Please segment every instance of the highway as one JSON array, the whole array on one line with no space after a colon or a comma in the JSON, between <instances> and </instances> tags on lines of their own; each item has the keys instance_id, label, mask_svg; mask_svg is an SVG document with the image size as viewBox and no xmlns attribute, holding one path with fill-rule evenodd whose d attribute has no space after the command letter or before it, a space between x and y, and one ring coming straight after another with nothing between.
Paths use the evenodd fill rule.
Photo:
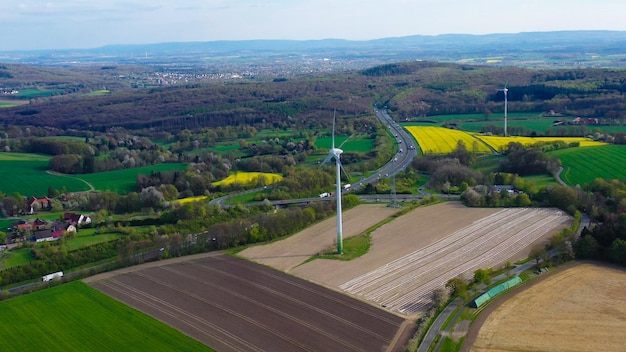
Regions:
<instances>
[{"instance_id":1,"label":"highway","mask_svg":"<svg viewBox=\"0 0 626 352\"><path fill-rule=\"evenodd\" d=\"M398 151L389 161L370 176L362 180L357 184L351 187L357 190L369 183L376 183L379 179L391 177L404 170L412 161L417 155L417 150L415 146L415 142L411 135L404 130L401 126L394 121L388 113L386 109L375 109L376 115L383 125L387 126L391 134L395 139L398 146Z\"/></svg>"},{"instance_id":2,"label":"highway","mask_svg":"<svg viewBox=\"0 0 626 352\"><path fill-rule=\"evenodd\" d=\"M375 184L381 179L390 177L404 170L412 161L417 155L416 143L410 134L405 131L400 125L396 123L388 113L386 109L381 109L375 108L376 115L383 125L387 127L398 145L398 152L384 165L369 176L362 179L357 183L352 185L351 190L357 191L364 187L369 183ZM271 205L283 205L299 203L307 203L317 201L330 201L335 197L313 197L307 198L271 201ZM218 205L221 207L226 207L225 201L230 198L238 195L260 191L260 188L216 198L210 201L210 205ZM391 195L358 195L361 200L370 202L379 201L391 201ZM396 199L399 201L410 201L423 198L428 195L398 195ZM256 203L249 203L250 205L261 204L261 202Z\"/></svg>"}]
</instances>

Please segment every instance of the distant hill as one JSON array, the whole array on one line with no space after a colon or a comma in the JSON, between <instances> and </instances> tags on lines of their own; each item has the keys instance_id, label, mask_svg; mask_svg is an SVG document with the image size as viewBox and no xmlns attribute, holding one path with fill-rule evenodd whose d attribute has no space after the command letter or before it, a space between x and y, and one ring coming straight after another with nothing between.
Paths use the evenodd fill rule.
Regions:
<instances>
[{"instance_id":1,"label":"distant hill","mask_svg":"<svg viewBox=\"0 0 626 352\"><path fill-rule=\"evenodd\" d=\"M129 45L112 45L91 49L40 51L22 51L0 52L0 61L7 62L46 65L69 64L73 62L107 64L143 64L160 65L171 64L174 58L179 64L200 65L209 65L213 62L227 59L235 63L252 60L256 62L275 59L290 60L316 59L351 60L356 69L383 63L419 60L454 62L466 61L499 65L531 67L626 67L626 31L564 31L477 35L452 34L432 36L420 35L362 41L336 39L314 40L262 40L187 42Z\"/></svg>"}]
</instances>

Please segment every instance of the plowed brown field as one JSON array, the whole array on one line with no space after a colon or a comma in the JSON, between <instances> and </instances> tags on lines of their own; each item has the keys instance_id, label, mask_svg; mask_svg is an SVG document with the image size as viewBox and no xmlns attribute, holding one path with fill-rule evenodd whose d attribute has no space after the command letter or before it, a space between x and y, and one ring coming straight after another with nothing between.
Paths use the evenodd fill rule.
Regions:
<instances>
[{"instance_id":1,"label":"plowed brown field","mask_svg":"<svg viewBox=\"0 0 626 352\"><path fill-rule=\"evenodd\" d=\"M101 275L88 279L90 285L119 300L164 322L218 351L397 351L391 347L397 342L401 349L409 337L404 331L405 324L404 319L350 297L272 269L247 261L221 254L210 254L183 261L179 260L161 262L122 271L116 275Z\"/></svg>"},{"instance_id":2,"label":"plowed brown field","mask_svg":"<svg viewBox=\"0 0 626 352\"><path fill-rule=\"evenodd\" d=\"M505 262L527 257L529 250L534 243L542 241L571 223L571 217L555 209L517 208L468 208L457 202L447 202L417 209L382 226L372 233L372 245L369 252L363 256L349 262L318 259L302 264L309 257L295 254L293 248L295 243L303 254L306 248L311 248L310 253L318 253L322 240L329 244L334 238L334 218L319 226L327 230L306 230L289 238L289 242L281 241L257 247L241 252L242 256L270 266L278 264L278 268L315 282L340 290L398 313L410 316L419 314L431 305L431 292L455 276L470 277L477 268L497 267ZM353 209L358 214L351 220L357 224L359 231L375 224L380 217L360 211L361 207ZM346 233L351 232L351 226L346 222L343 227Z\"/></svg>"},{"instance_id":3,"label":"plowed brown field","mask_svg":"<svg viewBox=\"0 0 626 352\"><path fill-rule=\"evenodd\" d=\"M509 297L487 317L479 332L471 351L482 352L509 351L562 351L575 352L598 351L626 351L626 270L622 269L586 263L555 273L539 282Z\"/></svg>"}]
</instances>

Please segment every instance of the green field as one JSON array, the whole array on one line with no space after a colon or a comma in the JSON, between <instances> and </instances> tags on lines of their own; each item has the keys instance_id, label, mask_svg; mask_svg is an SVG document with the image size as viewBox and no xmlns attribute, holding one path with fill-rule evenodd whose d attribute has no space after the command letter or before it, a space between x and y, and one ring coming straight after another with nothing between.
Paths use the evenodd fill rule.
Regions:
<instances>
[{"instance_id":1,"label":"green field","mask_svg":"<svg viewBox=\"0 0 626 352\"><path fill-rule=\"evenodd\" d=\"M184 152L184 154L189 155L199 155L206 151L210 151L220 153L233 153L233 155L240 157L246 155L245 151L241 150L240 147L239 142L233 142L224 143L220 143L215 146L187 151Z\"/></svg>"},{"instance_id":2,"label":"green field","mask_svg":"<svg viewBox=\"0 0 626 352\"><path fill-rule=\"evenodd\" d=\"M455 123L457 129L469 132L480 132L484 126L489 125L504 127L504 117L502 113L495 113L490 116L486 117L482 114L439 115L426 117L422 119L400 124L403 126L440 126L446 123ZM541 116L540 112L518 113L513 112L508 114L507 126L512 128L517 127L521 127L536 132L541 135L546 134L546 131L553 131L552 136L555 132L563 130L566 131L573 129L579 130L581 126L572 125L555 127L552 122L557 119L563 119L563 117ZM605 133L626 132L626 126L608 126L603 125L597 126L587 124L586 129L587 133L592 133L598 131Z\"/></svg>"},{"instance_id":3,"label":"green field","mask_svg":"<svg viewBox=\"0 0 626 352\"><path fill-rule=\"evenodd\" d=\"M549 153L550 156L557 156L561 159L564 170L560 176L569 186L581 185L592 181L596 178L613 179L618 179L622 180L626 179L626 147L625 145L606 145L602 146L579 148L572 148L554 151Z\"/></svg>"},{"instance_id":4,"label":"green field","mask_svg":"<svg viewBox=\"0 0 626 352\"><path fill-rule=\"evenodd\" d=\"M105 95L110 94L110 91L105 89L101 89L103 90L95 90L90 92L84 95L89 96L94 96Z\"/></svg>"},{"instance_id":5,"label":"green field","mask_svg":"<svg viewBox=\"0 0 626 352\"><path fill-rule=\"evenodd\" d=\"M455 121L498 121L504 118L503 113L494 113L487 117L483 114L469 114L447 115L440 115L428 116L415 121L418 122L420 120L435 121L441 123ZM537 118L542 114L539 112L526 112L520 113L514 112L510 112L507 114L509 119L524 118Z\"/></svg>"},{"instance_id":6,"label":"green field","mask_svg":"<svg viewBox=\"0 0 626 352\"><path fill-rule=\"evenodd\" d=\"M581 185L592 181L596 178L616 179L626 179L626 169L622 166L626 164L626 146L620 145L604 145L600 146L593 146L581 148L571 148L554 151L547 153L551 156L555 156L559 157L564 168L561 178L570 186ZM485 173L496 171L500 163L505 157L498 155L491 155L478 158L476 164L475 168ZM552 176L544 175L524 176L525 180L531 181L540 187L558 184Z\"/></svg>"},{"instance_id":7,"label":"green field","mask_svg":"<svg viewBox=\"0 0 626 352\"><path fill-rule=\"evenodd\" d=\"M135 351L212 351L212 349L164 324L117 301L78 281L0 302L0 323L6 330L5 338L0 339L0 351L61 351L65 352L78 351Z\"/></svg>"},{"instance_id":8,"label":"green field","mask_svg":"<svg viewBox=\"0 0 626 352\"><path fill-rule=\"evenodd\" d=\"M254 139L257 140L272 138L284 138L293 136L297 133L290 129L286 130L278 130L264 129L259 131L254 135Z\"/></svg>"},{"instance_id":9,"label":"green field","mask_svg":"<svg viewBox=\"0 0 626 352\"><path fill-rule=\"evenodd\" d=\"M7 219L1 211L0 213L0 232L6 232L8 227L16 220L14 219Z\"/></svg>"},{"instance_id":10,"label":"green field","mask_svg":"<svg viewBox=\"0 0 626 352\"><path fill-rule=\"evenodd\" d=\"M45 90L35 89L21 89L17 95L16 96L20 98L27 99L38 97L52 96L53 95L60 94L64 93L62 89L49 89Z\"/></svg>"},{"instance_id":11,"label":"green field","mask_svg":"<svg viewBox=\"0 0 626 352\"><path fill-rule=\"evenodd\" d=\"M201 155L207 152L212 152L221 154L225 154L227 153L235 157L241 157L246 156L248 151L244 149L240 149L239 139L232 140L224 141L220 142L213 146L209 147L204 147L196 149L188 150L184 151L183 154L192 156ZM166 148L170 148L175 143L169 143L163 142L159 143L154 142ZM246 139L247 144L258 143L257 139Z\"/></svg>"},{"instance_id":12,"label":"green field","mask_svg":"<svg viewBox=\"0 0 626 352\"><path fill-rule=\"evenodd\" d=\"M125 235L121 233L106 233L100 234L96 233L97 229L93 228L86 228L82 229L79 229L75 235L67 240L66 244L66 248L71 251L86 247L88 246L115 240L125 237ZM24 264L34 260L30 248L21 248L3 252L0 256L0 270ZM0 232L3 228L5 232L8 226L18 219L13 219L9 220L0 220ZM51 243L46 243L44 244L34 244L37 246L49 245ZM40 215L47 215L45 213L38 214L40 218L45 218ZM55 245L56 241L51 244Z\"/></svg>"},{"instance_id":13,"label":"green field","mask_svg":"<svg viewBox=\"0 0 626 352\"><path fill-rule=\"evenodd\" d=\"M506 157L499 154L488 154L477 157L476 162L474 168L482 173L486 174L496 172L499 168L501 163Z\"/></svg>"},{"instance_id":14,"label":"green field","mask_svg":"<svg viewBox=\"0 0 626 352\"><path fill-rule=\"evenodd\" d=\"M367 138L351 138L340 148L347 152L368 152L374 149L374 140ZM315 145L319 148L330 149L332 145L332 137L325 137L316 139ZM345 136L341 136L335 138L336 147L338 147L349 137Z\"/></svg>"},{"instance_id":15,"label":"green field","mask_svg":"<svg viewBox=\"0 0 626 352\"><path fill-rule=\"evenodd\" d=\"M150 175L152 171L157 172L175 170L185 170L187 165L182 163L167 163L135 168L110 171L98 173L76 175L81 179L91 184L96 190L103 191L109 191L124 194L129 192L136 191L136 180L138 174Z\"/></svg>"},{"instance_id":16,"label":"green field","mask_svg":"<svg viewBox=\"0 0 626 352\"><path fill-rule=\"evenodd\" d=\"M84 191L89 190L89 186L82 181L70 176L54 175L47 173L50 157L42 155L21 153L0 153L0 187L0 191L10 195L17 192L25 196L43 196L48 194L48 187L60 190L64 187L71 192Z\"/></svg>"},{"instance_id":17,"label":"green field","mask_svg":"<svg viewBox=\"0 0 626 352\"><path fill-rule=\"evenodd\" d=\"M537 132L538 135L549 135L562 134L560 131L578 130L582 127L573 125L554 127L552 119L544 118L539 119L527 119L521 120L509 119L507 125L509 128L520 127ZM480 132L484 125L495 125L503 128L504 124L503 119L495 120L491 119L487 121L461 122L456 126L462 130L472 132ZM591 126L586 126L587 135L597 131L604 133L626 132L626 126ZM549 130L549 134L545 132Z\"/></svg>"},{"instance_id":18,"label":"green field","mask_svg":"<svg viewBox=\"0 0 626 352\"><path fill-rule=\"evenodd\" d=\"M87 228L85 229L79 229L76 235L67 241L67 249L70 251L96 244L111 241L125 237L122 233L112 233L96 234L96 228Z\"/></svg>"},{"instance_id":19,"label":"green field","mask_svg":"<svg viewBox=\"0 0 626 352\"><path fill-rule=\"evenodd\" d=\"M524 176L523 178L524 180L529 181L535 184L538 188L549 186L555 186L559 185L559 184L552 175L533 175L531 176Z\"/></svg>"},{"instance_id":20,"label":"green field","mask_svg":"<svg viewBox=\"0 0 626 352\"><path fill-rule=\"evenodd\" d=\"M14 249L9 251L5 251L0 258L0 270L4 270L4 269L22 265L30 262L34 260L31 249L29 248L22 248L20 249Z\"/></svg>"},{"instance_id":21,"label":"green field","mask_svg":"<svg viewBox=\"0 0 626 352\"><path fill-rule=\"evenodd\" d=\"M11 102L5 101L0 101L0 108L5 108L18 106L20 104Z\"/></svg>"}]
</instances>

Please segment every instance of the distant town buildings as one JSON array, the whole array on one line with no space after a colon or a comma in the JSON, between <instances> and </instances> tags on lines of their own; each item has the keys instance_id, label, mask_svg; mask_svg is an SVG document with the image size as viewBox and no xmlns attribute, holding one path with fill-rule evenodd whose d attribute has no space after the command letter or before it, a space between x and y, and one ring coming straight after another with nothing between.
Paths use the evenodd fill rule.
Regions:
<instances>
[{"instance_id":1,"label":"distant town buildings","mask_svg":"<svg viewBox=\"0 0 626 352\"><path fill-rule=\"evenodd\" d=\"M19 90L13 89L0 89L0 95L7 96L15 95L19 94Z\"/></svg>"}]
</instances>

